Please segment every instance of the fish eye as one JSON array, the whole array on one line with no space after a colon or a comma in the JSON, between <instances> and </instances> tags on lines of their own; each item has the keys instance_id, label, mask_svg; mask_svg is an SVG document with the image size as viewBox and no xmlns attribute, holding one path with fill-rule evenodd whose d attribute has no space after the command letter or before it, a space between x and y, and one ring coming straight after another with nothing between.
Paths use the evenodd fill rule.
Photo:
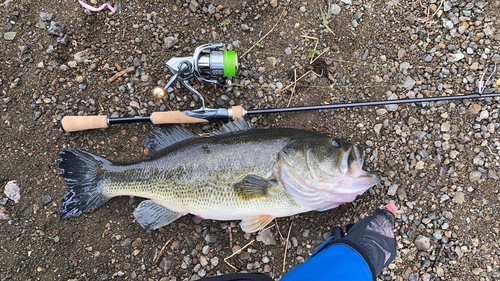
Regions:
<instances>
[{"instance_id":1,"label":"fish eye","mask_svg":"<svg viewBox=\"0 0 500 281\"><path fill-rule=\"evenodd\" d=\"M331 143L334 147L339 148L341 146L340 142L339 142L334 139L332 139Z\"/></svg>"}]
</instances>

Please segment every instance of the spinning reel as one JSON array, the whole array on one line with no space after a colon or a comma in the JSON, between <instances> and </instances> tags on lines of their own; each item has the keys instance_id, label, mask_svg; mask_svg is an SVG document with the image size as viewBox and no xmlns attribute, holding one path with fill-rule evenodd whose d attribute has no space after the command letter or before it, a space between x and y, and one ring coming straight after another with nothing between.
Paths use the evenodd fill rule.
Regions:
<instances>
[{"instance_id":1,"label":"spinning reel","mask_svg":"<svg viewBox=\"0 0 500 281\"><path fill-rule=\"evenodd\" d=\"M216 44L207 44L197 47L191 57L176 57L172 58L166 63L173 76L164 87L158 86L153 89L153 96L157 99L163 99L167 94L167 89L177 80L189 90L200 98L202 102L202 106L201 110L205 110L205 98L189 83L189 79L195 77L200 81L207 82L223 86L228 86L227 82L221 82L223 78L235 77L240 65L237 54L233 51L225 51L220 49L226 46L222 43Z\"/></svg>"}]
</instances>

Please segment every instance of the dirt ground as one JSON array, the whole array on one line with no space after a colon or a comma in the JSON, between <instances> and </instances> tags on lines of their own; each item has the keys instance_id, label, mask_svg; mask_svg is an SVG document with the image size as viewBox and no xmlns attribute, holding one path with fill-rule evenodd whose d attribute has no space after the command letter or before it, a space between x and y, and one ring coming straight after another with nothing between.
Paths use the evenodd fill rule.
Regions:
<instances>
[{"instance_id":1,"label":"dirt ground","mask_svg":"<svg viewBox=\"0 0 500 281\"><path fill-rule=\"evenodd\" d=\"M106 9L96 13L85 11L77 1L46 1L8 0L0 4L2 37L0 41L0 215L0 280L195 280L200 277L237 272L223 260L258 236L242 233L237 222L200 221L189 215L157 231L145 231L135 220L132 213L142 199L125 197L115 198L93 212L69 219L61 219L61 201L67 189L56 162L59 152L67 148L83 149L116 162L126 163L146 159L143 140L155 126L147 123L116 125L104 129L67 133L60 129L60 118L70 115L146 116L156 111L196 109L201 103L183 87L177 87L161 102L151 96L152 87L165 84L171 76L164 63L174 56L190 56L200 44L222 42L241 55L242 67L232 87L226 88L192 82L195 87L202 88L215 108L241 104L248 109L256 109L357 102L398 98L469 94L476 91L475 83L499 50L500 8L498 1L487 1L485 6L463 1L448 1L452 7L444 13L445 1L331 1L239 1L223 0L201 1L139 1L119 0L109 3L118 10L114 15ZM332 227L357 221L390 201L399 207L396 225L398 257L378 278L384 280L498 280L499 232L498 213L498 101L489 99L399 105L394 108L381 106L254 116L249 117L256 128L291 127L317 131L352 141L365 148L365 167L382 176L382 182L349 204L324 212L311 212L276 220L270 230L274 243L269 246L257 240L241 253L228 260L238 271L265 272L277 280L286 272L303 261L327 238ZM48 32L50 21L41 20L40 11L53 14L51 20L63 24L67 42ZM2 192L5 185L14 179L21 190L19 203L9 199ZM447 40L449 20L457 27L467 25L467 31ZM214 123L209 125L187 125L196 133L208 133L222 124ZM132 67L137 69L111 83L107 81L121 68ZM90 57L74 64L75 54L89 49ZM499 76L496 72L488 89L498 91ZM290 242L283 268L286 241L290 227ZM167 37L179 40L167 49ZM7 32L17 32L12 41L5 38ZM156 262L156 258L167 241L171 241ZM467 57L455 61L458 50ZM334 3L341 9L339 14L332 13ZM306 74L293 86L294 79Z\"/></svg>"}]
</instances>

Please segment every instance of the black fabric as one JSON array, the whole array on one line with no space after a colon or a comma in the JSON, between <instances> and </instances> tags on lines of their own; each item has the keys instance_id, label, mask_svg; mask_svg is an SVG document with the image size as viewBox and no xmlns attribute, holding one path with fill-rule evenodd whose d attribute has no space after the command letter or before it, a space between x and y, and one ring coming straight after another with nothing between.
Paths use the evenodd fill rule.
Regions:
<instances>
[{"instance_id":1,"label":"black fabric","mask_svg":"<svg viewBox=\"0 0 500 281\"><path fill-rule=\"evenodd\" d=\"M396 255L397 246L393 231L395 216L389 211L377 209L373 215L360 221L350 228L347 234L344 238L331 240L331 244L335 244L340 243L348 245L360 253L370 266L372 273L376 276L391 262L393 261Z\"/></svg>"},{"instance_id":2,"label":"black fabric","mask_svg":"<svg viewBox=\"0 0 500 281\"><path fill-rule=\"evenodd\" d=\"M270 277L264 274L260 273L233 273L235 274L230 274L200 279L198 280L205 281L272 281L274 280Z\"/></svg>"},{"instance_id":3,"label":"black fabric","mask_svg":"<svg viewBox=\"0 0 500 281\"><path fill-rule=\"evenodd\" d=\"M332 237L333 237L332 239L331 241L333 242L332 240L333 240L344 238L344 233L341 227L338 226L332 229Z\"/></svg>"}]
</instances>

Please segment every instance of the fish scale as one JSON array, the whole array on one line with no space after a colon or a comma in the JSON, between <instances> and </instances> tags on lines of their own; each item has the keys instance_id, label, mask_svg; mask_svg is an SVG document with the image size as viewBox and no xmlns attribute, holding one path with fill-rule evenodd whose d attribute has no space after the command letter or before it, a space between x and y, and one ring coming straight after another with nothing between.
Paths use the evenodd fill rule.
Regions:
<instances>
[{"instance_id":1,"label":"fish scale","mask_svg":"<svg viewBox=\"0 0 500 281\"><path fill-rule=\"evenodd\" d=\"M294 129L252 130L245 121L235 121L237 126L223 127L220 132L210 137L200 137L179 126L168 127L166 132L154 131L146 143L148 152L153 158L144 161L127 164L114 163L85 151L70 149L60 153L59 166L68 186L68 191L63 200L62 209L63 217L75 216L90 211L116 196L133 196L145 198L133 213L137 220L145 229L157 229L188 213L208 219L223 220L242 220L242 229L247 232L253 232L263 228L275 217L282 217L315 210L324 210L349 202L379 181L377 176L362 170L363 160L362 151L349 143L318 133Z\"/></svg>"}]
</instances>

